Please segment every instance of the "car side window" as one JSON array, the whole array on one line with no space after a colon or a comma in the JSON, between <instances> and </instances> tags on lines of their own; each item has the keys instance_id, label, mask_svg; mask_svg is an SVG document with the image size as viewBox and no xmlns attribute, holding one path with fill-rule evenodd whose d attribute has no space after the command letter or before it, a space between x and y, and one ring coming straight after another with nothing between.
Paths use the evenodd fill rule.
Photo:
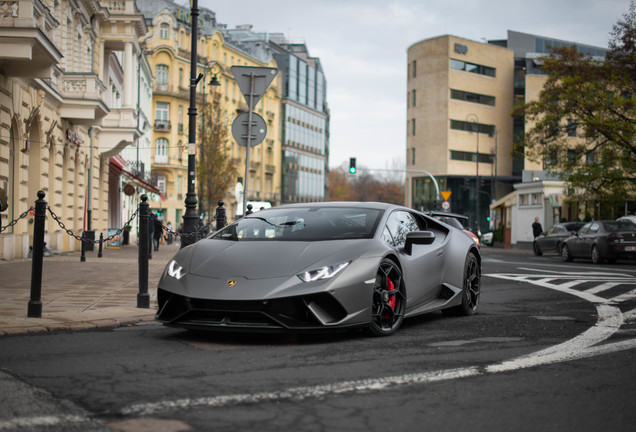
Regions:
<instances>
[{"instance_id":1,"label":"car side window","mask_svg":"<svg viewBox=\"0 0 636 432\"><path fill-rule=\"evenodd\" d=\"M589 223L585 225L578 231L578 234L585 234L589 233L590 229L591 223Z\"/></svg>"},{"instance_id":2,"label":"car side window","mask_svg":"<svg viewBox=\"0 0 636 432\"><path fill-rule=\"evenodd\" d=\"M389 231L392 242L388 242L384 231L382 238L390 244L397 247L400 247L404 245L406 240L406 234L412 231L417 231L421 229L417 221L410 213L403 211L394 211L389 217L386 224L385 231Z\"/></svg>"},{"instance_id":3,"label":"car side window","mask_svg":"<svg viewBox=\"0 0 636 432\"><path fill-rule=\"evenodd\" d=\"M599 227L600 228L598 223L593 223L589 229L590 233L596 233L599 231Z\"/></svg>"}]
</instances>

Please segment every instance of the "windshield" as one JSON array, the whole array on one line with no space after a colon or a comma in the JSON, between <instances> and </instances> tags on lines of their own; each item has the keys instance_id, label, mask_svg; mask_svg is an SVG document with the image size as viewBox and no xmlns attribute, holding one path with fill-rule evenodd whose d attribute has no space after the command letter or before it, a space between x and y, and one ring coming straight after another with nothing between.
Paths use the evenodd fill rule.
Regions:
<instances>
[{"instance_id":1,"label":"windshield","mask_svg":"<svg viewBox=\"0 0 636 432\"><path fill-rule=\"evenodd\" d=\"M312 241L323 240L356 239L372 238L383 211L379 210L360 208L332 207L296 207L264 210L241 219L213 234L208 238L238 241L253 240Z\"/></svg>"}]
</instances>

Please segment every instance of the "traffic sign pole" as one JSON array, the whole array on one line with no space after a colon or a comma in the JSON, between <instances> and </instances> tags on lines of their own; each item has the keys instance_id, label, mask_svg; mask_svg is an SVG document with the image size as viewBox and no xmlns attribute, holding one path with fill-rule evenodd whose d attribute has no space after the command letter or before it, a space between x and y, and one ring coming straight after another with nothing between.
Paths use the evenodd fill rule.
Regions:
<instances>
[{"instance_id":1,"label":"traffic sign pole","mask_svg":"<svg viewBox=\"0 0 636 432\"><path fill-rule=\"evenodd\" d=\"M246 216L246 211L247 201L249 182L249 164L251 144L252 135L251 131L252 127L252 123L253 105L252 105L254 97L254 86L255 76L253 72L250 75L250 89L248 105L249 107L248 115L247 134L246 157L245 167L244 188L243 211L242 215Z\"/></svg>"}]
</instances>

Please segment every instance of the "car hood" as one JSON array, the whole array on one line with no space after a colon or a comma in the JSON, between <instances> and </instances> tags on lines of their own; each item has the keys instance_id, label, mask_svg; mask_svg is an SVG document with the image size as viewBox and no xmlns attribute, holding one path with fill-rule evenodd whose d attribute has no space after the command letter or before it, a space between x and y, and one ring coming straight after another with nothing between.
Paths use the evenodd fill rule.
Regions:
<instances>
[{"instance_id":1,"label":"car hood","mask_svg":"<svg viewBox=\"0 0 636 432\"><path fill-rule=\"evenodd\" d=\"M346 240L309 242L291 241L232 241L212 239L204 239L197 243L196 249L192 254L188 273L199 276L215 278L242 277L249 279L259 279L291 276L327 265L332 265L356 259L371 252L372 240Z\"/></svg>"}]
</instances>

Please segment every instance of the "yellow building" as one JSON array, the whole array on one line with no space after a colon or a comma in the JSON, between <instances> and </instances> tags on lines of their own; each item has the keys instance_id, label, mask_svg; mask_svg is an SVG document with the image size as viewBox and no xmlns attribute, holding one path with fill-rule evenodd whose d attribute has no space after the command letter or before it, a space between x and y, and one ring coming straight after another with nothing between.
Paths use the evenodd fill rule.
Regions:
<instances>
[{"instance_id":1,"label":"yellow building","mask_svg":"<svg viewBox=\"0 0 636 432\"><path fill-rule=\"evenodd\" d=\"M149 25L149 35L144 40L147 57L155 76L153 107L152 168L153 183L162 191L164 199L155 195L150 208L161 213L164 222L171 221L176 229L183 221L188 176L187 169L188 156L191 59L191 32L190 9L168 1L142 1L137 2ZM198 73L203 76L197 87L197 121L199 126L204 119L203 102L218 101L226 112L225 122L229 130L236 115L247 110L247 105L230 69L232 65L259 67L277 67L271 55L256 56L237 44L226 41L216 22L214 13L205 9L200 9L197 46L198 58ZM255 111L267 121L267 137L260 145L251 148L250 154L247 201L267 201L274 205L280 204L281 181L280 73L255 107ZM228 220L232 220L242 206L235 193L236 185L245 175L245 147L239 146L229 132L227 150L236 163L237 173L225 195L219 198L224 199ZM197 145L202 141L201 130L198 126L196 136ZM210 81L214 77L220 86L211 86ZM206 223L213 214L204 217ZM196 197L200 200L198 189Z\"/></svg>"},{"instance_id":2,"label":"yellow building","mask_svg":"<svg viewBox=\"0 0 636 432\"><path fill-rule=\"evenodd\" d=\"M119 227L124 217L121 211L122 195L119 190L123 170L112 170L111 160L125 148L137 143L145 132L138 122L141 114L139 99L149 94L141 91L140 82L150 80L149 70L144 68L139 41L148 29L133 0L123 0L116 2L53 0L17 0L1 2L0 9L0 185L8 194L9 209L1 214L0 259L27 257L32 242L33 216L28 213L35 201L39 190L45 191L48 205L45 240L49 249L64 251L79 249L79 242L67 233L67 229L79 236L86 230L107 235L108 228ZM136 179L138 186L153 188Z\"/></svg>"}]
</instances>

